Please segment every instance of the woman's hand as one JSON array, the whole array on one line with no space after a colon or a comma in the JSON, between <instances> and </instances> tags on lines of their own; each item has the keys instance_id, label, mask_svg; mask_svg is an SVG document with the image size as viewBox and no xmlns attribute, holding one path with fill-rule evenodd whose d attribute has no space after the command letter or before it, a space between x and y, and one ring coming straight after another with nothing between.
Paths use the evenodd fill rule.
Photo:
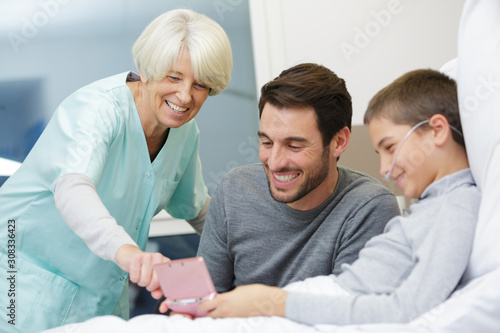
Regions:
<instances>
[{"instance_id":1,"label":"woman's hand","mask_svg":"<svg viewBox=\"0 0 500 333\"><path fill-rule=\"evenodd\" d=\"M153 298L157 299L161 298L162 293L159 287L159 283L157 275L153 268L154 265L170 261L171 260L160 253L151 253L142 251L138 247L131 245L125 245L120 247L115 256L115 259L118 264L124 271L128 272L130 281L138 284L139 286L144 287L150 292Z\"/></svg>"},{"instance_id":2,"label":"woman's hand","mask_svg":"<svg viewBox=\"0 0 500 333\"><path fill-rule=\"evenodd\" d=\"M288 293L280 288L276 287L271 287L259 284L240 286L229 292L217 295L214 299L203 302L198 309L199 312L209 311L207 316L214 318L241 317L266 316L285 316L285 306Z\"/></svg>"}]
</instances>

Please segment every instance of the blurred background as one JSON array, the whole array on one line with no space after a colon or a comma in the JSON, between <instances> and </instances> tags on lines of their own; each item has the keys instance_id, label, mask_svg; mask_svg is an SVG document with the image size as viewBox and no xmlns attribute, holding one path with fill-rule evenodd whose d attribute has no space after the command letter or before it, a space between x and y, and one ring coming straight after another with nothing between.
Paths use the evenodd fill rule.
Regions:
<instances>
[{"instance_id":1,"label":"blurred background","mask_svg":"<svg viewBox=\"0 0 500 333\"><path fill-rule=\"evenodd\" d=\"M256 109L256 88L251 36L249 10L247 1L239 1L218 5L212 1L200 0L167 1L161 0L84 0L0 0L0 7L0 117L0 156L21 162L34 144L53 112L65 97L79 88L101 78L131 70L136 71L131 54L132 45L142 31L154 18L168 10L181 7L195 10L216 20L227 32L231 41L234 55L234 71L229 88L219 96L208 98L202 110L196 118L201 132L200 153L203 163L205 180L211 193L223 173L234 166L257 162L255 134L258 127L258 117Z\"/></svg>"}]
</instances>

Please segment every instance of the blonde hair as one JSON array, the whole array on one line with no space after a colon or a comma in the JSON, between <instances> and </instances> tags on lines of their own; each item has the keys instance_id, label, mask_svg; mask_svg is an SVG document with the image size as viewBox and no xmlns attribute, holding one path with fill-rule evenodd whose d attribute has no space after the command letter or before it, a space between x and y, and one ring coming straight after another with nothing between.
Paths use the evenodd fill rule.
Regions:
<instances>
[{"instance_id":1,"label":"blonde hair","mask_svg":"<svg viewBox=\"0 0 500 333\"><path fill-rule=\"evenodd\" d=\"M135 65L148 80L158 81L163 79L170 70L174 68L177 60L185 50L189 52L195 79L207 85L210 89L209 95L216 95L225 90L230 81L233 63L230 43L227 35L220 25L206 16L187 9L178 9L169 11L159 16L148 25L136 41L132 49Z\"/></svg>"}]
</instances>

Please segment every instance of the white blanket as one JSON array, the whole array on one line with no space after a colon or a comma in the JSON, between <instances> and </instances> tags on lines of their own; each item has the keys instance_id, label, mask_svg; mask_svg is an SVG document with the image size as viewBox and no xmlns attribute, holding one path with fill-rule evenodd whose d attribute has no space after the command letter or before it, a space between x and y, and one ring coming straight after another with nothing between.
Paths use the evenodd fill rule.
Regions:
<instances>
[{"instance_id":1,"label":"white blanket","mask_svg":"<svg viewBox=\"0 0 500 333\"><path fill-rule=\"evenodd\" d=\"M120 318L112 316L97 317L80 324L73 324L47 331L46 333L118 332L129 333L146 332L150 333L173 332L206 332L210 333L229 332L254 333L305 332L333 332L337 333L346 332L417 332L416 330L412 331L401 325L370 325L342 327L327 325L308 326L279 317L263 317L243 318L221 319L201 318L193 320L177 315L170 317L159 315L142 315L126 321ZM335 295L340 295L348 293L326 276L319 276L288 285L285 289L316 294L317 293Z\"/></svg>"},{"instance_id":2,"label":"white blanket","mask_svg":"<svg viewBox=\"0 0 500 333\"><path fill-rule=\"evenodd\" d=\"M301 332L308 333L345 333L362 332L383 333L400 332L398 333L447 332L453 333L462 332L498 332L498 315L500 311L500 288L493 288L489 287L489 281L500 281L500 269L496 270L471 282L464 288L456 292L450 299L406 325L400 324L379 324L342 326L326 325L307 326L290 320L278 317L264 317L221 319L201 318L193 320L177 315L169 317L161 315L144 315L135 317L127 321L114 316L106 316L94 318L83 323L68 325L47 331L44 333L72 333L95 332L109 333L113 332L126 333L146 332L151 333L178 332L203 332L212 333L226 332L259 333ZM290 285L286 289L315 293L338 294L347 293L327 277L316 277Z\"/></svg>"}]
</instances>

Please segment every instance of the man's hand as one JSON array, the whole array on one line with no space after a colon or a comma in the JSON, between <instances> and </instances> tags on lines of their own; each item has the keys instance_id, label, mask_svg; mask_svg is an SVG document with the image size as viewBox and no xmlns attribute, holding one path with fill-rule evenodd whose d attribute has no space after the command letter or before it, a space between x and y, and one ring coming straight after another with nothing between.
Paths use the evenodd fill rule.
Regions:
<instances>
[{"instance_id":1,"label":"man's hand","mask_svg":"<svg viewBox=\"0 0 500 333\"><path fill-rule=\"evenodd\" d=\"M207 316L214 318L241 317L266 316L278 316L285 317L285 306L288 293L280 288L276 287L271 287L259 284L253 284L238 287L231 291L226 293L218 294L214 299L203 302L198 309L199 312L209 311Z\"/></svg>"},{"instance_id":2,"label":"man's hand","mask_svg":"<svg viewBox=\"0 0 500 333\"><path fill-rule=\"evenodd\" d=\"M170 261L171 260L160 253L151 253L142 251L138 247L131 245L125 245L120 247L115 256L115 259L118 264L124 271L128 272L130 281L138 284L139 286L144 287L149 291L150 291L153 298L158 299L163 295L159 286L159 282L156 273L153 269L154 265Z\"/></svg>"}]
</instances>

